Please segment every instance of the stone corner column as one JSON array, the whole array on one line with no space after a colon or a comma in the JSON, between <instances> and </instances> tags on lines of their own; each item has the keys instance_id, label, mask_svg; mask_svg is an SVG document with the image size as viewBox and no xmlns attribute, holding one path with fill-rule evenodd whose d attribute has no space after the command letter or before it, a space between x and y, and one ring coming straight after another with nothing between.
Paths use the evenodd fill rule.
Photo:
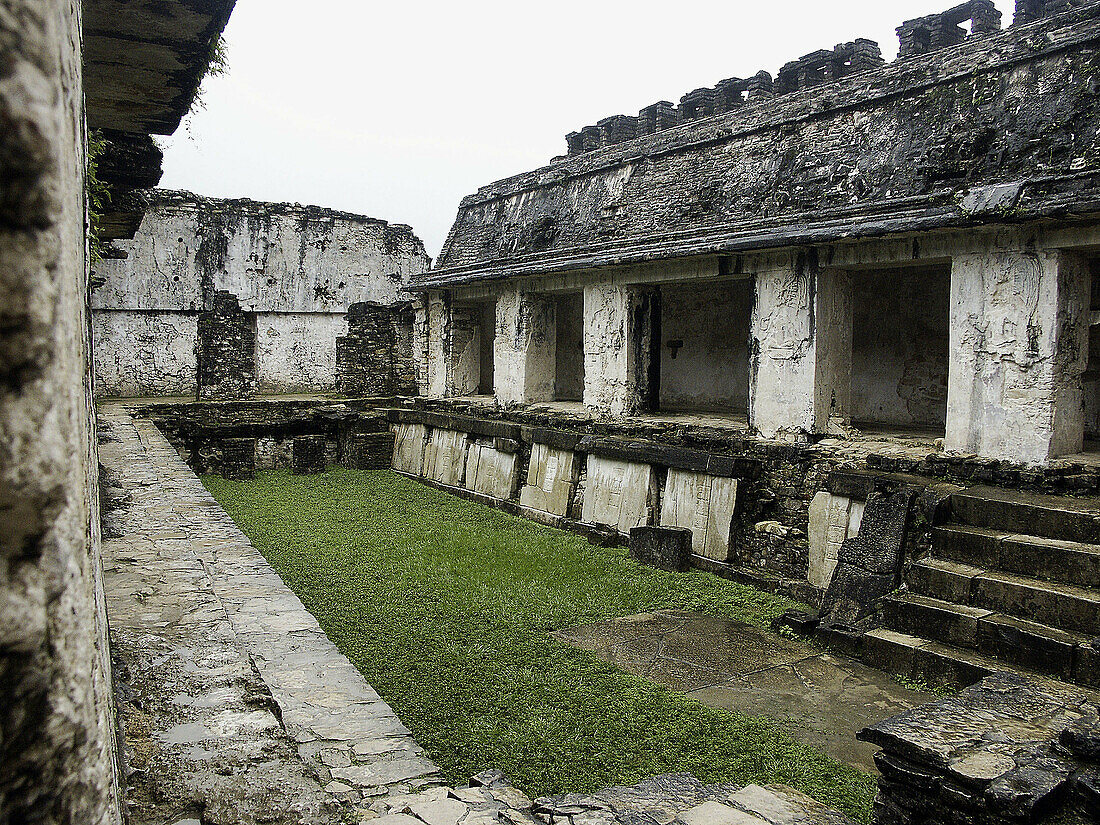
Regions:
<instances>
[{"instance_id":1,"label":"stone corner column","mask_svg":"<svg viewBox=\"0 0 1100 825\"><path fill-rule=\"evenodd\" d=\"M788 265L759 272L756 278L756 297L753 308L750 401L750 424L765 438L797 439L827 432L831 420L847 421L851 379L852 313L851 276L838 270L819 271L811 252L802 250L790 256Z\"/></svg>"},{"instance_id":2,"label":"stone corner column","mask_svg":"<svg viewBox=\"0 0 1100 825\"><path fill-rule=\"evenodd\" d=\"M630 415L646 408L649 394L649 367L652 354L653 315L657 308L650 289L608 283L585 286L584 292L584 405L597 412L613 415Z\"/></svg>"},{"instance_id":3,"label":"stone corner column","mask_svg":"<svg viewBox=\"0 0 1100 825\"><path fill-rule=\"evenodd\" d=\"M1083 448L1084 420L1081 378L1087 362L1090 297L1090 274L1083 255L1057 250L990 249L956 256L952 264L948 408L945 447L949 450L1022 463L1042 464L1057 456L1079 452Z\"/></svg>"},{"instance_id":4,"label":"stone corner column","mask_svg":"<svg viewBox=\"0 0 1100 825\"><path fill-rule=\"evenodd\" d=\"M494 387L497 400L503 405L534 403L553 400L556 359L556 331L554 302L545 296L524 292L516 287L499 294L496 304L496 333L494 337Z\"/></svg>"}]
</instances>

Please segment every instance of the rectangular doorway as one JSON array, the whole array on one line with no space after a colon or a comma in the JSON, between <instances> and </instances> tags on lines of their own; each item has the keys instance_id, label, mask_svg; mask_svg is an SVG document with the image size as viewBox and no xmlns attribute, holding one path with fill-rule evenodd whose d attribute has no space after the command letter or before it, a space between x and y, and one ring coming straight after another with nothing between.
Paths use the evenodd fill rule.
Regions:
<instances>
[{"instance_id":1,"label":"rectangular doorway","mask_svg":"<svg viewBox=\"0 0 1100 825\"><path fill-rule=\"evenodd\" d=\"M584 393L584 319L583 294L578 292L560 295L555 298L555 334L556 338L555 359L554 401L582 401Z\"/></svg>"}]
</instances>

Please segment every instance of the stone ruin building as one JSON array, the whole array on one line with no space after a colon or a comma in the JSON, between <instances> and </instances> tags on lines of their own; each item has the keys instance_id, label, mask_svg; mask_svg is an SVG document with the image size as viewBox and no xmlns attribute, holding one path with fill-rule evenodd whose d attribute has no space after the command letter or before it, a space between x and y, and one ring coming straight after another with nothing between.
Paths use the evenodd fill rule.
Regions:
<instances>
[{"instance_id":1,"label":"stone ruin building","mask_svg":"<svg viewBox=\"0 0 1100 825\"><path fill-rule=\"evenodd\" d=\"M421 243L409 227L321 208L202 198L188 193L157 191L147 194L148 208L134 240L115 243L117 257L99 262L95 272L103 282L92 295L96 394L103 397L194 396L209 398L336 391L383 396L415 394L415 376L412 372L412 311L403 287L430 263ZM384 326L385 356L396 349L400 357L396 382L380 380L394 372L355 354L372 343L362 337L376 317ZM349 340L348 309L355 303L351 327Z\"/></svg>"},{"instance_id":2,"label":"stone ruin building","mask_svg":"<svg viewBox=\"0 0 1100 825\"><path fill-rule=\"evenodd\" d=\"M989 0L976 0L901 24L899 59L886 64L876 43L860 38L744 79L735 78L569 133L564 157L468 195L434 266L409 228L322 209L158 192L161 157L151 135L173 133L191 105L234 0L0 0L0 305L5 379L0 397L0 549L0 822L340 822L370 798L381 825L457 822L640 822L846 823L846 818L786 788L718 787L667 776L601 797L527 801L491 770L463 789L445 789L436 767L202 486L195 471L247 478L260 468L386 467L479 502L614 543L676 571L694 568L797 597L816 609L783 617L785 627L893 674L969 688L858 732L880 749L876 824L1100 821L1100 535L1100 284L1100 4L1083 0L1019 0L1010 27ZM112 248L90 267L85 182L87 129L101 130L108 146L98 165L111 196L100 224Z\"/></svg>"}]
</instances>

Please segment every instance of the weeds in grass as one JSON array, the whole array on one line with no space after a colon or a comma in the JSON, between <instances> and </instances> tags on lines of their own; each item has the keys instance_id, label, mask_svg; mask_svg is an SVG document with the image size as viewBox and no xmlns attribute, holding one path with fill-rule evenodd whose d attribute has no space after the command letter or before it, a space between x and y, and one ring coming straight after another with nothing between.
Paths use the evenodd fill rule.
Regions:
<instances>
[{"instance_id":1,"label":"weeds in grass","mask_svg":"<svg viewBox=\"0 0 1100 825\"><path fill-rule=\"evenodd\" d=\"M205 477L207 486L317 618L329 636L395 710L452 781L459 782L484 769L498 767L532 796L626 784L663 772L690 771L703 780L789 784L866 822L875 786L872 778L793 740L769 720L712 709L626 673L591 654L556 640L548 631L656 609L691 609L766 626L793 602L700 572L672 574L638 565L620 548L597 548L574 534L548 528L436 491L388 472L335 470L311 477L268 472L247 483Z\"/></svg>"}]
</instances>

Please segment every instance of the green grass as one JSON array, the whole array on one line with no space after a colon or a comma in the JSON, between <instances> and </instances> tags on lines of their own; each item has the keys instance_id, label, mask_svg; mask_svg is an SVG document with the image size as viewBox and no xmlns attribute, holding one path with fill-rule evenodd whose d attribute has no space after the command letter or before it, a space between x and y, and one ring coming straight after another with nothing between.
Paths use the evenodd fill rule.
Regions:
<instances>
[{"instance_id":1,"label":"green grass","mask_svg":"<svg viewBox=\"0 0 1100 825\"><path fill-rule=\"evenodd\" d=\"M317 619L331 639L385 698L454 783L494 766L533 796L629 783L663 772L690 771L704 781L781 782L797 788L866 822L874 790L872 778L791 739L774 722L709 708L636 677L551 637L548 631L612 617L668 608L699 610L762 625L793 603L704 573L668 574L633 563L622 548L597 548L576 535L534 524L426 487L388 472L331 471L310 477L268 472L247 483L207 477L203 481Z\"/></svg>"}]
</instances>

